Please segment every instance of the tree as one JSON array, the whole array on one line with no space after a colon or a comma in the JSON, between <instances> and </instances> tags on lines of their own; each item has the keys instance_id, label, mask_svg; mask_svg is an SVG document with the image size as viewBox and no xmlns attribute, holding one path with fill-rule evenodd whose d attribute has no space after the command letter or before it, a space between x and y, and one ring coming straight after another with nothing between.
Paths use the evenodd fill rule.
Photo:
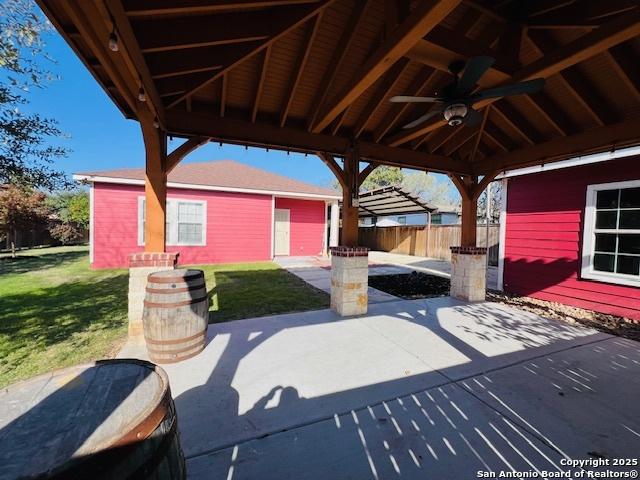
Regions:
<instances>
[{"instance_id":1,"label":"tree","mask_svg":"<svg viewBox=\"0 0 640 480\"><path fill-rule=\"evenodd\" d=\"M367 177L361 186L361 191L367 191L388 186L400 186L402 183L404 178L404 174L401 168L385 166L378 166Z\"/></svg>"},{"instance_id":2,"label":"tree","mask_svg":"<svg viewBox=\"0 0 640 480\"><path fill-rule=\"evenodd\" d=\"M5 232L8 247L10 246L12 253L12 257L15 257L15 249L18 231L31 230L47 222L49 217L50 212L45 200L45 195L41 192L34 191L26 188L15 186L8 186L0 190L0 230Z\"/></svg>"},{"instance_id":3,"label":"tree","mask_svg":"<svg viewBox=\"0 0 640 480\"><path fill-rule=\"evenodd\" d=\"M438 205L452 205L456 203L451 194L451 189L450 185L444 182L438 182L435 176L432 174L415 171L405 175L402 185L404 190L418 196L427 203Z\"/></svg>"},{"instance_id":4,"label":"tree","mask_svg":"<svg viewBox=\"0 0 640 480\"><path fill-rule=\"evenodd\" d=\"M489 223L498 223L500 218L500 212L502 193L501 183L497 182L491 182L485 191L480 196L478 200L478 208L477 213L479 221L486 222L487 212L486 214L487 202L487 192L489 192L491 200L490 202Z\"/></svg>"},{"instance_id":5,"label":"tree","mask_svg":"<svg viewBox=\"0 0 640 480\"><path fill-rule=\"evenodd\" d=\"M42 88L54 77L42 66L42 60L49 60L44 51L43 33L50 30L51 26L34 8L34 2L26 0L3 0L0 4L0 100L0 184L14 184L32 188L43 188L51 190L59 187L67 188L70 184L63 173L50 167L55 160L66 155L67 151L61 147L50 144L51 140L63 136L56 121L36 114L27 114L20 109L28 103L26 95L31 87Z\"/></svg>"},{"instance_id":6,"label":"tree","mask_svg":"<svg viewBox=\"0 0 640 480\"><path fill-rule=\"evenodd\" d=\"M89 225L89 202L88 193L81 191L75 192L65 192L50 196L47 200L47 204L53 213L51 225L49 229L52 237L64 244L75 243L83 240L85 232Z\"/></svg>"}]
</instances>

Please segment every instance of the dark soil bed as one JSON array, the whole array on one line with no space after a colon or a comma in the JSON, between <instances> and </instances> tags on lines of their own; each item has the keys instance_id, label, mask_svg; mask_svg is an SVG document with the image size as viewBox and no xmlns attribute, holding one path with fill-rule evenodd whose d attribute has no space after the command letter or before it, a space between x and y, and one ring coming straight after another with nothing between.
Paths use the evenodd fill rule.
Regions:
<instances>
[{"instance_id":1,"label":"dark soil bed","mask_svg":"<svg viewBox=\"0 0 640 480\"><path fill-rule=\"evenodd\" d=\"M637 341L640 341L640 322L636 322L620 317L527 297L506 294L496 291L487 291L487 300L507 304L523 310L528 311L549 319L559 320L571 324L580 324L603 332ZM445 296L449 295L450 281L446 278L419 272L414 272L407 274L369 276L369 286L404 299L414 299Z\"/></svg>"},{"instance_id":2,"label":"dark soil bed","mask_svg":"<svg viewBox=\"0 0 640 480\"><path fill-rule=\"evenodd\" d=\"M449 295L450 281L446 278L419 272L413 272L408 274L379 275L369 276L369 286L398 297L405 299L411 299L435 297L445 296Z\"/></svg>"}]
</instances>

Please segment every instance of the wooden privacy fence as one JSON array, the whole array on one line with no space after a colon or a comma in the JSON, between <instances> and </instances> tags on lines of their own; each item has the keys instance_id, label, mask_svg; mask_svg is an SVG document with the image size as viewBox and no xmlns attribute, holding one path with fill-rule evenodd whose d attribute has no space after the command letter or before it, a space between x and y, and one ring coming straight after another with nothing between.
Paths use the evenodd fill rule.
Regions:
<instances>
[{"instance_id":1,"label":"wooden privacy fence","mask_svg":"<svg viewBox=\"0 0 640 480\"><path fill-rule=\"evenodd\" d=\"M445 260L450 260L450 247L460 245L461 225L432 225L431 227L421 226L373 227L359 227L359 245L368 247L373 250L427 257ZM499 225L493 223L489 228L489 265L497 265L499 237ZM486 225L477 225L477 246L485 246L486 232Z\"/></svg>"}]
</instances>

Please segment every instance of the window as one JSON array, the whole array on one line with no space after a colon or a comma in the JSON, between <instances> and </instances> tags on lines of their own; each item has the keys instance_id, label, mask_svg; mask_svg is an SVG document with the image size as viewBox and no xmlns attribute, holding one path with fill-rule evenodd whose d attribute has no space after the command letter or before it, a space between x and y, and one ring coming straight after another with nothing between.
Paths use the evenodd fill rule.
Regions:
<instances>
[{"instance_id":1,"label":"window","mask_svg":"<svg viewBox=\"0 0 640 480\"><path fill-rule=\"evenodd\" d=\"M402 225L405 225L406 223L406 216L398 216L397 219L398 223Z\"/></svg>"},{"instance_id":2,"label":"window","mask_svg":"<svg viewBox=\"0 0 640 480\"><path fill-rule=\"evenodd\" d=\"M587 192L583 249L582 277L613 283L636 286L640 286L640 180L588 186Z\"/></svg>"},{"instance_id":3,"label":"window","mask_svg":"<svg viewBox=\"0 0 640 480\"><path fill-rule=\"evenodd\" d=\"M194 245L206 245L206 201L198 201L174 199L169 199L167 203L166 226L166 237L167 245L185 246ZM144 245L145 222L146 218L145 201L144 197L139 197L138 208L139 206L138 219L138 245Z\"/></svg>"}]
</instances>

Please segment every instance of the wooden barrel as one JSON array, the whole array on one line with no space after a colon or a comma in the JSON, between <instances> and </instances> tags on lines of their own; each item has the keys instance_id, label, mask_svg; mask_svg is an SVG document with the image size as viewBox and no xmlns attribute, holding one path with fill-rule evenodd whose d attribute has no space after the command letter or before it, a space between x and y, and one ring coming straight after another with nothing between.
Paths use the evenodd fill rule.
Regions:
<instances>
[{"instance_id":1,"label":"wooden barrel","mask_svg":"<svg viewBox=\"0 0 640 480\"><path fill-rule=\"evenodd\" d=\"M186 479L184 456L180 446L175 409L166 374L162 369L149 362L128 359L124 360L105 360L55 371L8 387L0 392L0 480L24 479Z\"/></svg>"},{"instance_id":2,"label":"wooden barrel","mask_svg":"<svg viewBox=\"0 0 640 480\"><path fill-rule=\"evenodd\" d=\"M193 357L202 351L205 344L208 321L209 299L207 295L204 273L200 270L177 269L153 273L148 276L143 313L143 322L144 334L148 352L151 360L158 363L173 363Z\"/></svg>"}]
</instances>

